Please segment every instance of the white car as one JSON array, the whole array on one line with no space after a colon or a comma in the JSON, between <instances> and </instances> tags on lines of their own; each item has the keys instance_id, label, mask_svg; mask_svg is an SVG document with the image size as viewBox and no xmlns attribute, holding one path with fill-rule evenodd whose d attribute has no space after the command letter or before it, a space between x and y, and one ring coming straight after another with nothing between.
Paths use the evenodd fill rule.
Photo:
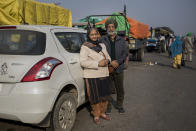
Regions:
<instances>
[{"instance_id":1,"label":"white car","mask_svg":"<svg viewBox=\"0 0 196 131\"><path fill-rule=\"evenodd\" d=\"M79 60L79 53L81 45L85 40L86 31L81 29L56 26L50 26L18 25L16 26L0 26L0 118L18 121L25 123L33 124L45 127L50 126L52 130L58 130L69 131L73 127L76 116L76 108L86 101L84 82L82 76L82 69Z\"/></svg>"}]
</instances>

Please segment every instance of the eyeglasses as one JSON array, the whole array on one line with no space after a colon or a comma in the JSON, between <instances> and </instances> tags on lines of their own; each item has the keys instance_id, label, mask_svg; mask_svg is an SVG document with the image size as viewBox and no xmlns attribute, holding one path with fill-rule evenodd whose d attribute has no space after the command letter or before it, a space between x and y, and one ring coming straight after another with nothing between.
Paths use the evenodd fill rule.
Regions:
<instances>
[{"instance_id":1,"label":"eyeglasses","mask_svg":"<svg viewBox=\"0 0 196 131\"><path fill-rule=\"evenodd\" d=\"M90 34L90 36L97 36L99 34L96 33L94 34Z\"/></svg>"}]
</instances>

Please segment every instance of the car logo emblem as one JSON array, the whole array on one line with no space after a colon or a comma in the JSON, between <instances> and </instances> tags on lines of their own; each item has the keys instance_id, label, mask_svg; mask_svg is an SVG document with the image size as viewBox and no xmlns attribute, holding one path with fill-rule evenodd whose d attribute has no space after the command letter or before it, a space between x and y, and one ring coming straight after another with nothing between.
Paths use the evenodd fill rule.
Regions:
<instances>
[{"instance_id":1,"label":"car logo emblem","mask_svg":"<svg viewBox=\"0 0 196 131\"><path fill-rule=\"evenodd\" d=\"M6 75L7 73L8 68L7 63L3 63L1 66L0 73L2 75Z\"/></svg>"}]
</instances>

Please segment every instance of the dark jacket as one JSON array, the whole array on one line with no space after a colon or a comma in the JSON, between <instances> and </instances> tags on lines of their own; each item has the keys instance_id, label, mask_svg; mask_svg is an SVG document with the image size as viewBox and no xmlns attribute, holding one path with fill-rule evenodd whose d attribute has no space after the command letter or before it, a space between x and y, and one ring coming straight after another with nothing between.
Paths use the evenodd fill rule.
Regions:
<instances>
[{"instance_id":1,"label":"dark jacket","mask_svg":"<svg viewBox=\"0 0 196 131\"><path fill-rule=\"evenodd\" d=\"M116 70L117 73L121 73L123 71L124 67L124 63L126 59L127 55L127 48L125 40L121 37L117 35L115 38L115 52L116 60L118 61L119 65L119 66ZM110 55L111 58L111 50L110 41L108 35L105 35L100 38L100 42L105 44L107 50L109 55Z\"/></svg>"}]
</instances>

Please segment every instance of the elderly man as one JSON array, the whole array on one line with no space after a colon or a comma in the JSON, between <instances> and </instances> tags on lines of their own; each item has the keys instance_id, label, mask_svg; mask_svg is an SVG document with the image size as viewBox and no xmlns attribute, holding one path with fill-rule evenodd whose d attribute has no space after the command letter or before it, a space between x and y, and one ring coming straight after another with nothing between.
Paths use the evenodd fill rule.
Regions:
<instances>
[{"instance_id":1,"label":"elderly man","mask_svg":"<svg viewBox=\"0 0 196 131\"><path fill-rule=\"evenodd\" d=\"M100 40L102 42L106 45L107 50L111 58L111 66L114 70L115 71L111 72L109 77L110 79L110 86L115 86L116 90L117 98L117 103L116 107L118 110L120 114L124 113L125 111L123 107L124 95L124 84L123 86L124 75L123 71L124 67L124 63L128 54L125 40L121 37L117 35L117 33L116 29L118 25L115 19L108 19L105 24L106 29L107 31L107 35L101 37ZM106 114L110 114L111 112L111 103L109 103L108 106ZM109 88L112 89L112 87Z\"/></svg>"},{"instance_id":2,"label":"elderly man","mask_svg":"<svg viewBox=\"0 0 196 131\"><path fill-rule=\"evenodd\" d=\"M193 45L191 37L192 37L192 33L190 32L188 33L187 34L187 35L184 40L185 50L184 59L191 62L192 60L192 59Z\"/></svg>"}]
</instances>

